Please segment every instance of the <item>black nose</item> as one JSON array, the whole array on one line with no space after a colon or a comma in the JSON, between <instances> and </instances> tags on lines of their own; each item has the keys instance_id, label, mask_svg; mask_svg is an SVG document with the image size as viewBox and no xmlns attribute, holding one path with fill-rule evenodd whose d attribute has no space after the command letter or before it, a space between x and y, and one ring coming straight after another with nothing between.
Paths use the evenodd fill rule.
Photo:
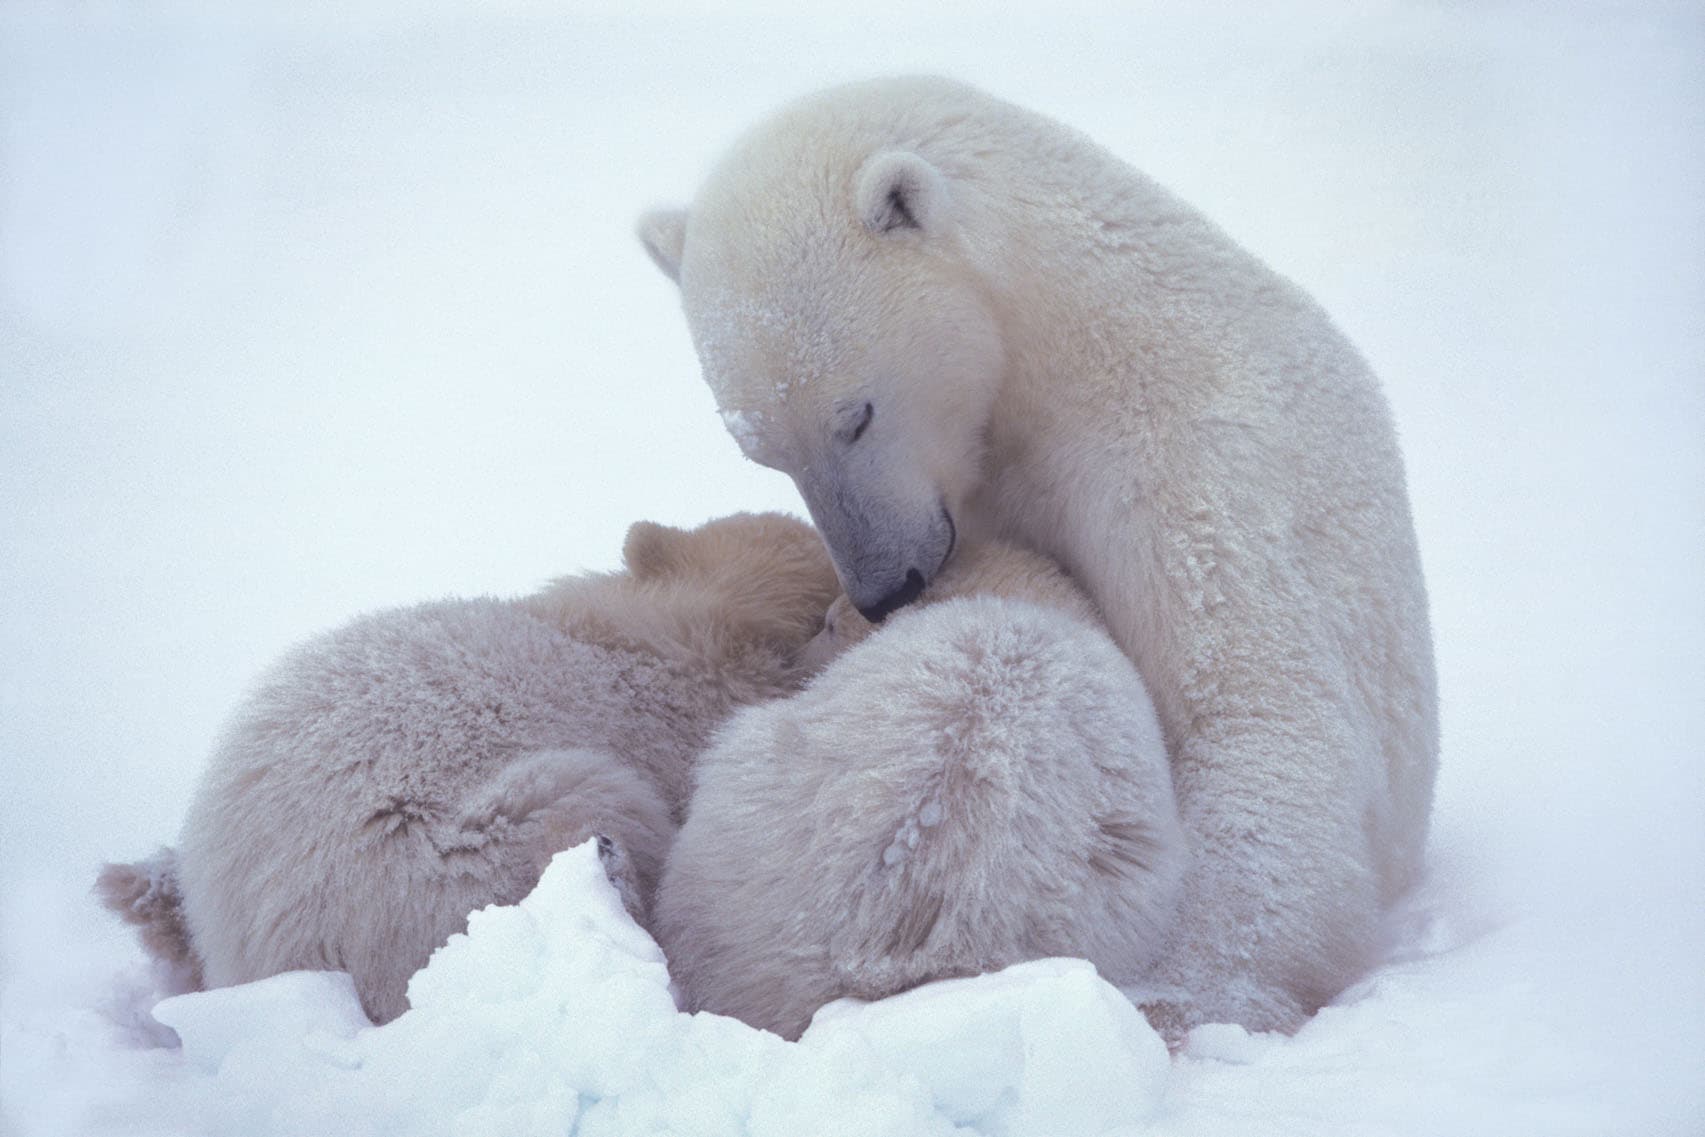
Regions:
<instances>
[{"instance_id":1,"label":"black nose","mask_svg":"<svg viewBox=\"0 0 1705 1137\"><path fill-rule=\"evenodd\" d=\"M888 615L918 598L924 590L925 584L923 576L916 568L908 570L904 583L873 605L859 607L860 613L873 624L881 623Z\"/></svg>"}]
</instances>

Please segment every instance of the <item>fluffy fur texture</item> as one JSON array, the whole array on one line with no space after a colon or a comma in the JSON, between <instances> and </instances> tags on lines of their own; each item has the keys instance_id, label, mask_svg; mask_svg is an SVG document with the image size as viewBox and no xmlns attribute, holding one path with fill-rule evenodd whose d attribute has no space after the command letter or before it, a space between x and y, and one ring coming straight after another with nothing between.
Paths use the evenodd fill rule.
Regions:
<instances>
[{"instance_id":1,"label":"fluffy fur texture","mask_svg":"<svg viewBox=\"0 0 1705 1137\"><path fill-rule=\"evenodd\" d=\"M690 210L652 213L640 225L649 252L677 281L706 376L743 451L795 478L856 606L878 617L940 573L958 534L1004 534L1054 557L1085 587L1149 685L1167 736L1182 813L1196 845L1172 946L1149 980L1150 1015L1171 1033L1208 1019L1290 1030L1344 986L1375 954L1381 906L1417 877L1438 757L1435 685L1424 589L1394 430L1374 375L1312 300L1150 180L1065 126L946 80L905 78L833 89L792 106L744 138L705 183Z\"/></svg>"},{"instance_id":2,"label":"fluffy fur texture","mask_svg":"<svg viewBox=\"0 0 1705 1137\"><path fill-rule=\"evenodd\" d=\"M629 572L564 580L525 600L455 600L372 614L292 652L267 675L230 724L192 804L170 874L149 873L148 866L108 866L99 885L108 904L142 927L144 943L158 954L195 957L209 986L236 984L292 969L342 969L351 973L368 1014L382 1023L405 1010L407 980L476 907L518 901L531 889L552 854L595 835L604 838L606 864L634 915L644 919L690 785L692 760L735 707L797 689L799 655L837 589L828 557L812 527L781 515L738 515L686 532L642 522L631 529L624 553ZM170 881L171 893L141 887L148 878Z\"/></svg>"},{"instance_id":3,"label":"fluffy fur texture","mask_svg":"<svg viewBox=\"0 0 1705 1137\"><path fill-rule=\"evenodd\" d=\"M877 999L934 978L972 974L1051 955L1085 956L1114 982L1133 982L1155 956L1172 912L1185 856L1160 729L1138 675L1104 631L1084 618L1088 601L1047 561L1005 546L976 549L953 573L957 597L910 608L846 651L799 695L740 712L701 761L689 816L669 857L655 922L674 974L693 1005L796 1038L822 1003L846 995ZM1003 595L974 596L983 581Z\"/></svg>"}]
</instances>

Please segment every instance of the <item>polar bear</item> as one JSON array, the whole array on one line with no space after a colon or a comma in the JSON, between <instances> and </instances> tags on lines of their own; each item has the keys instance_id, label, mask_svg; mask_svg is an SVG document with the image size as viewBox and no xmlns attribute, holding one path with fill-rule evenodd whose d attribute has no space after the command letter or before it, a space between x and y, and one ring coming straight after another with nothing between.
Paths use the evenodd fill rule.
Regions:
<instances>
[{"instance_id":1,"label":"polar bear","mask_svg":"<svg viewBox=\"0 0 1705 1137\"><path fill-rule=\"evenodd\" d=\"M1221 1019L1256 1029L1292 1030L1375 958L1383 906L1417 879L1437 762L1436 691L1425 593L1394 428L1375 376L1312 299L1146 177L1067 127L948 80L909 77L840 87L802 100L755 129L712 171L690 208L646 214L639 233L654 261L676 281L703 369L728 428L747 457L791 475L830 549L847 595L873 621L914 599L949 563L960 534L1001 534L1052 556L1083 584L1148 685L1166 733L1183 817L1196 845L1172 944L1153 972L1146 1009L1166 1032Z\"/></svg>"},{"instance_id":2,"label":"polar bear","mask_svg":"<svg viewBox=\"0 0 1705 1137\"><path fill-rule=\"evenodd\" d=\"M297 968L349 971L367 1013L381 1023L406 1010L407 980L475 908L525 897L554 853L596 835L612 877L634 915L644 920L690 785L692 760L734 708L796 690L804 676L797 659L839 589L827 553L809 524L770 513L723 518L689 532L643 522L631 528L623 550L627 572L565 579L524 600L449 600L369 615L293 651L271 670L229 725L190 808L179 847L145 863L106 866L97 887L109 906L140 927L145 945L157 956L202 971L184 981L222 987Z\"/></svg>"},{"instance_id":3,"label":"polar bear","mask_svg":"<svg viewBox=\"0 0 1705 1137\"><path fill-rule=\"evenodd\" d=\"M800 694L739 711L700 760L688 815L668 858L657 901L655 929L688 1004L796 1039L819 1007L837 997L882 998L929 980L978 973L1048 956L1085 956L1113 983L1136 983L1163 944L1186 859L1161 729L1136 671L1096 620L1087 598L1053 565L1033 553L997 544L967 547L914 607L893 616L875 634L857 618L832 618L813 647L838 656Z\"/></svg>"}]
</instances>

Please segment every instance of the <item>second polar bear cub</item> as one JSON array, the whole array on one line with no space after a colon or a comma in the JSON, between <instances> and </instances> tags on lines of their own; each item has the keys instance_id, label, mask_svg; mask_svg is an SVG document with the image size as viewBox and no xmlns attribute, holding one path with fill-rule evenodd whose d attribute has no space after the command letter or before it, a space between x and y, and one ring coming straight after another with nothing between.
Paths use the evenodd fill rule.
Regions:
<instances>
[{"instance_id":1,"label":"second polar bear cub","mask_svg":"<svg viewBox=\"0 0 1705 1137\"><path fill-rule=\"evenodd\" d=\"M811 526L788 516L742 514L684 531L644 522L633 525L623 551L627 571L566 579L524 600L451 600L376 613L302 646L275 666L230 724L192 803L179 847L146 864L108 866L98 887L108 905L138 926L152 954L192 971L183 982L223 987L298 968L349 971L368 1015L380 1023L405 1011L407 980L477 907L517 902L531 890L552 854L598 835L611 877L633 914L643 922L691 781L691 762L737 706L797 691L803 677L798 658L838 588L825 548Z\"/></svg>"},{"instance_id":2,"label":"second polar bear cub","mask_svg":"<svg viewBox=\"0 0 1705 1137\"><path fill-rule=\"evenodd\" d=\"M988 971L1055 954L1085 957L1115 984L1135 984L1163 945L1186 859L1162 734L1140 677L1100 624L1091 602L1052 562L1009 545L963 547L918 603L873 629L840 601L808 653L834 661L799 695L741 711L700 759L689 814L670 853L658 897L656 932L692 1008L728 1014L794 1039L820 1006L838 997L882 998L929 980Z\"/></svg>"}]
</instances>

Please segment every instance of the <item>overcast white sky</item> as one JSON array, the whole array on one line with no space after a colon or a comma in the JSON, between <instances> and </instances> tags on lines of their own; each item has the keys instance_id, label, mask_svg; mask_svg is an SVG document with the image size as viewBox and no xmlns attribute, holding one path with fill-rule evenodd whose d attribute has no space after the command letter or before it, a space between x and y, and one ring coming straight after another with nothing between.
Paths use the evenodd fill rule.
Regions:
<instances>
[{"instance_id":1,"label":"overcast white sky","mask_svg":"<svg viewBox=\"0 0 1705 1137\"><path fill-rule=\"evenodd\" d=\"M169 843L220 721L262 665L290 643L367 608L456 593L517 593L561 573L612 564L631 520L693 521L737 509L798 505L786 480L744 463L711 412L671 290L630 237L639 210L685 197L734 133L785 98L837 80L904 70L946 71L1071 122L1177 191L1322 300L1384 375L1404 441L1435 613L1446 725L1437 858L1510 903L1572 910L1701 892L1705 836L1705 609L1698 580L1705 535L1705 17L1698 4L1052 4L1009 12L982 5L696 6L312 4L279 14L226 5L0 3L0 735L3 908L11 957L36 951L49 897L76 906L95 862ZM1660 922L1697 937L1700 917L1664 901Z\"/></svg>"}]
</instances>

